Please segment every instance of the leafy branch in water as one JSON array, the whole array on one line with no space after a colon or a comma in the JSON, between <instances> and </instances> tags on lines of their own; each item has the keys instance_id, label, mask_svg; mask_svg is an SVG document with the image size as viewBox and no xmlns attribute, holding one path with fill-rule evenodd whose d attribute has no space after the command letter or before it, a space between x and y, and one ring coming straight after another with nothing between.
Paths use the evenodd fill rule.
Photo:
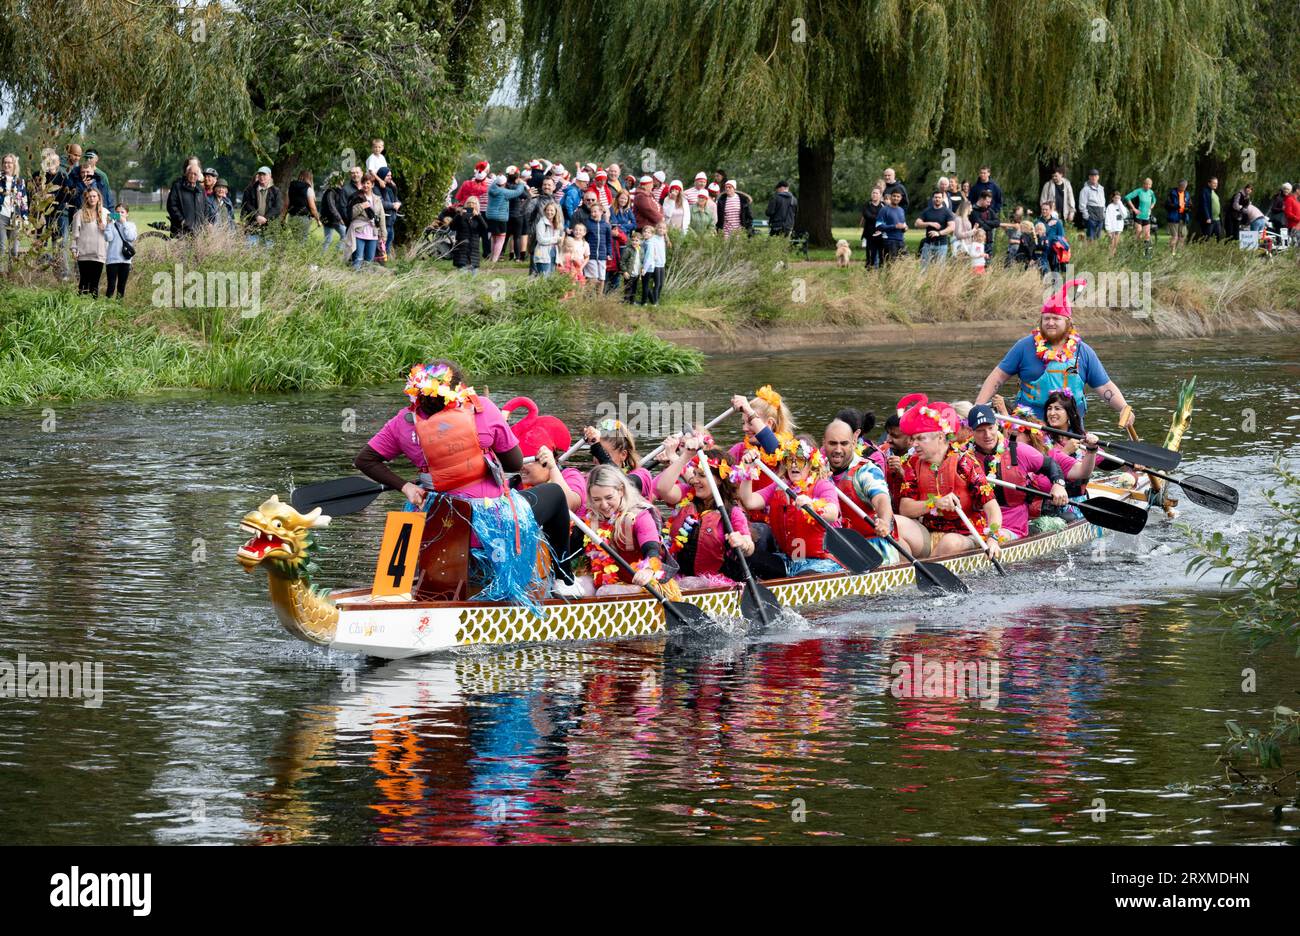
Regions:
<instances>
[{"instance_id":1,"label":"leafy branch in water","mask_svg":"<svg viewBox=\"0 0 1300 936\"><path fill-rule=\"evenodd\" d=\"M1255 766L1265 770L1282 768L1282 741L1294 744L1300 740L1300 713L1286 706L1278 705L1273 710L1273 723L1263 730L1251 727L1244 728L1235 720L1227 720L1225 724L1229 732L1226 745L1217 762L1224 766L1226 779L1232 783L1234 775L1237 782L1246 786L1254 793L1285 797L1279 786L1283 781L1300 774L1300 770L1293 770L1271 781L1262 775L1252 777L1238 767L1239 758L1244 754L1253 758ZM1300 808L1300 783L1298 782L1293 804Z\"/></svg>"},{"instance_id":2,"label":"leafy branch in water","mask_svg":"<svg viewBox=\"0 0 1300 936\"><path fill-rule=\"evenodd\" d=\"M1180 523L1180 528L1193 555L1185 570L1202 577L1215 570L1223 574L1221 586L1226 592L1220 608L1221 616L1251 641L1252 650L1257 650L1280 638L1291 640L1300 656L1300 545L1300 474L1289 470L1278 456L1272 467L1280 485L1263 490L1262 495L1269 506L1268 521L1246 536L1244 543L1233 543L1220 531L1207 534Z\"/></svg>"}]
</instances>

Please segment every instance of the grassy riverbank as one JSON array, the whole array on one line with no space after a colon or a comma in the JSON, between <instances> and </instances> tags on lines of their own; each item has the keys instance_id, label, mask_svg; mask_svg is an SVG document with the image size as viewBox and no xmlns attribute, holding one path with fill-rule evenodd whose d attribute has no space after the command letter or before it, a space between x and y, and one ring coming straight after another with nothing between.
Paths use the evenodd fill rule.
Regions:
<instances>
[{"instance_id":1,"label":"grassy riverbank","mask_svg":"<svg viewBox=\"0 0 1300 936\"><path fill-rule=\"evenodd\" d=\"M299 244L285 236L274 249L251 249L232 238L206 237L193 244L142 240L125 302L86 299L33 265L18 269L0 292L0 405L44 399L128 396L176 387L254 392L292 391L395 381L411 362L442 354L460 359L472 373L676 373L699 370L704 352L816 344L845 346L1004 339L995 326L1018 328L1033 321L1044 294L1037 272L1002 269L1000 251L989 274L975 275L965 260L921 270L912 255L882 271L866 271L858 248L848 269L791 255L782 239L692 239L672 249L662 305L651 310L588 292L565 299L571 283L528 278L522 264L486 265L476 278L453 273L447 264L395 258L387 268L355 274L334 254L324 259L317 243ZM1075 246L1075 272L1122 277L1138 291L1125 303L1080 307L1075 316L1083 332L1180 337L1293 328L1300 303L1300 250L1266 262L1229 244L1197 244L1172 258L1163 239L1150 260L1131 242L1110 258L1105 244ZM195 273L214 274L230 287L225 293L190 286Z\"/></svg>"}]
</instances>

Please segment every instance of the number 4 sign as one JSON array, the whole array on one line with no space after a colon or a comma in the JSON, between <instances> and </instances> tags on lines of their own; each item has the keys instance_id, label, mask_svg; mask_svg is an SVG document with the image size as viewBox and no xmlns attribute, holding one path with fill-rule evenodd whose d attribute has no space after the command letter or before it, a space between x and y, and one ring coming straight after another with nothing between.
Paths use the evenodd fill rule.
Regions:
<instances>
[{"instance_id":1,"label":"number 4 sign","mask_svg":"<svg viewBox=\"0 0 1300 936\"><path fill-rule=\"evenodd\" d=\"M426 515L419 511L394 511L387 514L383 538L381 543L371 596L401 595L411 591L418 563L419 551Z\"/></svg>"}]
</instances>

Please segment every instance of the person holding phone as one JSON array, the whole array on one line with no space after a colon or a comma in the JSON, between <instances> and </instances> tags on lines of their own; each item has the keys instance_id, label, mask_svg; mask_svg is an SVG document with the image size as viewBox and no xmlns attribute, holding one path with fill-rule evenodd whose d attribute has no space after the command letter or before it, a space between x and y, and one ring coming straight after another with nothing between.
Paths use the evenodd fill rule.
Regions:
<instances>
[{"instance_id":1,"label":"person holding phone","mask_svg":"<svg viewBox=\"0 0 1300 936\"><path fill-rule=\"evenodd\" d=\"M113 237L108 243L105 257L107 277L105 297L110 299L116 294L117 298L123 299L125 287L131 268L138 233L136 225L129 218L129 209L125 202L120 202L115 211L109 213L109 222L113 229Z\"/></svg>"}]
</instances>

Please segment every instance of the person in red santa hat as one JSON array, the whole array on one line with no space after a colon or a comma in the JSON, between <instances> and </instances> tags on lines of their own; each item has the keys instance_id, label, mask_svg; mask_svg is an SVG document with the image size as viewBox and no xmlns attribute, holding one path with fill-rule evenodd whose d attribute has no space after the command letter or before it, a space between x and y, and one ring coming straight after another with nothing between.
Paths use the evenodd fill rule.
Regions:
<instances>
[{"instance_id":1,"label":"person in red santa hat","mask_svg":"<svg viewBox=\"0 0 1300 936\"><path fill-rule=\"evenodd\" d=\"M993 489L978 461L968 451L955 449L956 414L947 403L929 401L922 393L900 400L900 409L913 402L900 419L900 430L911 437L914 451L903 463L899 513L920 522L930 533L924 550L916 555L939 558L979 548L978 542L969 532L957 509L961 510L985 539L989 557L996 559L1000 552L998 540L1002 534L1002 514Z\"/></svg>"},{"instance_id":2,"label":"person in red santa hat","mask_svg":"<svg viewBox=\"0 0 1300 936\"><path fill-rule=\"evenodd\" d=\"M593 180L589 186L587 191L594 191L607 219L612 209L616 195L609 183L609 173L603 169L599 169L594 174Z\"/></svg>"},{"instance_id":3,"label":"person in red santa hat","mask_svg":"<svg viewBox=\"0 0 1300 936\"><path fill-rule=\"evenodd\" d=\"M1015 376L1019 381L1019 392L1014 405L1029 407L1039 419L1043 419L1047 398L1054 390L1070 390L1082 418L1086 413L1085 386L1092 387L1104 401L1120 413L1121 429L1132 422L1132 414L1120 389L1110 378L1094 350L1081 339L1073 322L1069 291L1088 282L1082 279L1073 279L1052 291L1042 305L1039 327L1016 343L987 377L976 398L976 403L990 402L1009 378Z\"/></svg>"}]
</instances>

